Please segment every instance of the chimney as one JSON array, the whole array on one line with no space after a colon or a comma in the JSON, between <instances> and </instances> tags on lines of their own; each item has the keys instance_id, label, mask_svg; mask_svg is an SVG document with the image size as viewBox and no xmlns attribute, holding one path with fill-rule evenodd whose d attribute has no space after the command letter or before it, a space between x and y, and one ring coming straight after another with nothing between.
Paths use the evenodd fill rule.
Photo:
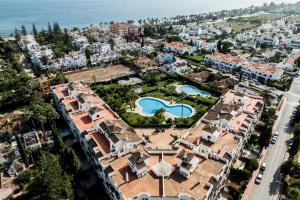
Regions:
<instances>
[{"instance_id":1,"label":"chimney","mask_svg":"<svg viewBox=\"0 0 300 200\"><path fill-rule=\"evenodd\" d=\"M126 181L128 184L129 180L129 175L127 171L126 173Z\"/></svg>"}]
</instances>

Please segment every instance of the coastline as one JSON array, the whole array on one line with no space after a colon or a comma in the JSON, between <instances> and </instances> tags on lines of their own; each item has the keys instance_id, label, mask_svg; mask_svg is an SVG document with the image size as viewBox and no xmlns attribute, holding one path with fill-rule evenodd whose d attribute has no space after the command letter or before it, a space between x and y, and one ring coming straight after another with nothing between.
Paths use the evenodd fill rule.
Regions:
<instances>
[{"instance_id":1,"label":"coastline","mask_svg":"<svg viewBox=\"0 0 300 200\"><path fill-rule=\"evenodd\" d=\"M77 27L81 29L92 25L96 26L100 24L110 23L111 21L118 22L123 22L128 20L132 20L136 21L140 19L145 20L151 18L155 19L157 18L161 20L165 18L172 20L179 16L204 15L211 13L216 13L222 10L243 9L249 8L248 4L244 6L229 8L229 6L214 6L206 5L206 3L198 3L193 0L189 0L189 3L194 2L195 6L188 5L181 3L183 8L175 10L170 8L170 10L162 8L155 9L151 7L148 10L143 7L132 15L130 6L130 2L123 7L125 8L112 7L114 4L101 2L97 4L92 2L89 3L93 5L82 4L82 7L86 7L86 12L81 15L77 15L82 9L77 7L81 5L69 5L62 2L60 7L65 7L65 10L60 10L63 8L55 7L50 3L46 1L46 5L49 4L50 10L48 11L44 10L45 5L42 4L40 9L38 5L16 4L16 7L23 6L25 10L15 11L13 6L8 6L9 3L0 3L0 35L6 37L13 33L14 28L19 28L24 24L28 30L31 30L32 24L34 23L38 29L47 28L47 23L58 22L62 28L72 29L73 27ZM255 6L261 6L262 2L256 2ZM99 9L96 9L95 6L99 6ZM177 1L173 4L179 4ZM230 2L234 0L226 0ZM102 3L104 7L100 7ZM107 5L108 9L105 9ZM12 10L10 14L9 10ZM67 18L64 16L70 16Z\"/></svg>"}]
</instances>

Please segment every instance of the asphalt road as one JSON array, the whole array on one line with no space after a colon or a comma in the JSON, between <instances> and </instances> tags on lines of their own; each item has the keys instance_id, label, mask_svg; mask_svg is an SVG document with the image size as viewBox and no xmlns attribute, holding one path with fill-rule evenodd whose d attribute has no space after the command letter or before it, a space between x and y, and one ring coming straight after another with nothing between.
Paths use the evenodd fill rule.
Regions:
<instances>
[{"instance_id":1,"label":"asphalt road","mask_svg":"<svg viewBox=\"0 0 300 200\"><path fill-rule=\"evenodd\" d=\"M289 92L283 94L287 99L285 107L280 117L279 122L277 129L279 136L275 145L270 144L270 146L266 155L265 160L267 164L267 168L264 173L262 181L259 185L254 186L250 196L250 200L272 200L277 198L278 196L281 184L280 179L280 167L283 162L285 155L287 151L287 142L292 136L292 130L289 125L290 119L295 108L297 106L300 99L300 77L296 77L294 81Z\"/></svg>"}]
</instances>

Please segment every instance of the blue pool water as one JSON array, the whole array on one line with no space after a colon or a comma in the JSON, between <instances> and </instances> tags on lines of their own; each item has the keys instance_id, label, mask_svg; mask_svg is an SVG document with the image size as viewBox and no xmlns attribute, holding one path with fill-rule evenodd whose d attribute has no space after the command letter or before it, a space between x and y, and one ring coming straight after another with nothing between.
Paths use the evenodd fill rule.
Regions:
<instances>
[{"instance_id":1,"label":"blue pool water","mask_svg":"<svg viewBox=\"0 0 300 200\"><path fill-rule=\"evenodd\" d=\"M207 97L211 96L211 94L205 91L201 90L200 90L197 88L193 86L189 85L182 85L184 86L180 86L178 89L178 92L181 92L179 93L183 92L190 95L199 95L203 97Z\"/></svg>"},{"instance_id":2,"label":"blue pool water","mask_svg":"<svg viewBox=\"0 0 300 200\"><path fill-rule=\"evenodd\" d=\"M138 101L139 106L141 106L142 110L142 114L149 115L149 116L154 115L156 111L163 108L165 111L166 112L177 118L186 117L187 117L191 116L193 112L191 107L188 106L183 104L184 105L179 104L173 105L167 105L162 101L158 99L154 98L146 97L147 98L143 98Z\"/></svg>"}]
</instances>

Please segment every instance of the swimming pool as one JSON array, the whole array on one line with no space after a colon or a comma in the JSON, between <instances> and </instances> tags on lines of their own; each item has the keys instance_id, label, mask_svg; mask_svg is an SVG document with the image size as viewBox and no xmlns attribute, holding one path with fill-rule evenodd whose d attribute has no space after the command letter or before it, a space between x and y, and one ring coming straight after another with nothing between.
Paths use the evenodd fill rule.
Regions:
<instances>
[{"instance_id":1,"label":"swimming pool","mask_svg":"<svg viewBox=\"0 0 300 200\"><path fill-rule=\"evenodd\" d=\"M191 95L199 95L203 97L207 97L211 96L211 94L205 91L199 89L191 85L182 85L178 86L176 90L177 90L178 93L183 93L181 92Z\"/></svg>"},{"instance_id":2,"label":"swimming pool","mask_svg":"<svg viewBox=\"0 0 300 200\"><path fill-rule=\"evenodd\" d=\"M137 102L141 109L141 114L145 116L153 116L157 110L162 109L164 109L166 113L170 114L173 117L178 118L182 118L189 117L193 115L193 108L187 105L183 104L168 105L162 100L155 98L150 97L146 97L144 98L140 98Z\"/></svg>"}]
</instances>

